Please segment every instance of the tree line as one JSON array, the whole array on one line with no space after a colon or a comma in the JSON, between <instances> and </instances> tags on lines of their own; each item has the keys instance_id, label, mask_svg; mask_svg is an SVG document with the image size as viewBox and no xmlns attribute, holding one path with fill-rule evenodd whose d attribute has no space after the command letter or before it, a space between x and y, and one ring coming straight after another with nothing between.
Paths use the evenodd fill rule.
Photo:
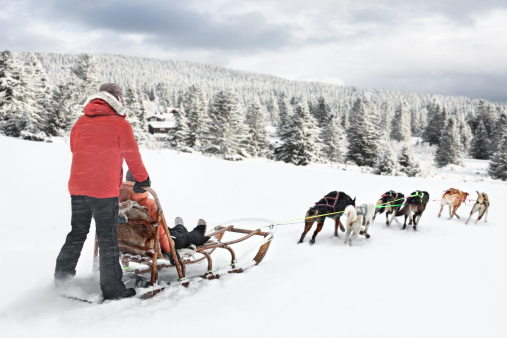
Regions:
<instances>
[{"instance_id":1,"label":"tree line","mask_svg":"<svg viewBox=\"0 0 507 338\"><path fill-rule=\"evenodd\" d=\"M17 55L9 51L0 53L0 130L4 135L39 141L49 137L66 135L81 114L86 97L96 92L102 82L117 82L124 90L126 102L130 112L127 117L139 142L148 146L152 140L147 132L145 103L151 101L159 113L167 112L171 108L177 108L176 124L167 136L167 146L182 151L197 151L231 160L238 160L248 157L263 157L300 165L318 162L351 163L370 168L376 174L419 176L422 169L411 153L408 143L414 135L436 148L434 161L437 168L452 164L461 165L464 155L479 159L490 159L489 173L493 178L507 179L507 121L505 104L491 103L487 101L380 90L365 90L348 87L290 81L266 75L226 70L205 65L113 56L42 54L24 53ZM391 141L406 143L398 156L392 151ZM165 81L158 78L164 72L172 76ZM160 82L149 82L154 77Z\"/></svg>"}]
</instances>

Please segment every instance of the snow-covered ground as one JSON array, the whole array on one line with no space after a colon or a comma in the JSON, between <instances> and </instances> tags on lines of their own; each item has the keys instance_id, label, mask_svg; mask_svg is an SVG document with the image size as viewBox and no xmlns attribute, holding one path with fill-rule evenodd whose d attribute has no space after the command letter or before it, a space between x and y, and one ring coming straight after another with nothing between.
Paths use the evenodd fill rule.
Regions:
<instances>
[{"instance_id":1,"label":"snow-covered ground","mask_svg":"<svg viewBox=\"0 0 507 338\"><path fill-rule=\"evenodd\" d=\"M67 185L71 156L68 144L61 140L51 143L30 142L0 136L2 192L0 199L0 249L3 257L0 290L0 337L122 337L126 336L275 337L506 337L507 331L503 323L507 301L507 271L505 267L507 228L502 218L507 183L481 178L487 162L467 160L464 168L434 170L425 178L377 176L325 165L301 167L265 160L230 162L192 154L181 154L165 150L142 150L143 158L168 220L180 215L191 228L199 218L205 218L210 226L232 222L240 226L264 225L303 217L308 207L332 190L341 190L356 198L358 203L375 203L380 195L390 189L408 194L417 189L429 191L431 201L421 219L419 231L403 230L397 222L387 229L382 214L370 229L371 239L360 236L350 247L334 236L332 222L328 219L314 246L308 243L310 232L304 244L296 244L303 229L303 223L280 225L265 260L242 274L224 275L219 280L196 282L187 287L172 286L150 300L130 299L94 305L58 297L52 283L55 259L70 228L70 201ZM447 210L438 219L439 202L443 189L454 187L471 193L471 198L476 198L475 190L487 192L492 203L487 222L464 224L471 207L463 205L458 211L462 219L448 220ZM91 274L93 236L89 235L79 264L74 286L98 293L97 277Z\"/></svg>"}]
</instances>

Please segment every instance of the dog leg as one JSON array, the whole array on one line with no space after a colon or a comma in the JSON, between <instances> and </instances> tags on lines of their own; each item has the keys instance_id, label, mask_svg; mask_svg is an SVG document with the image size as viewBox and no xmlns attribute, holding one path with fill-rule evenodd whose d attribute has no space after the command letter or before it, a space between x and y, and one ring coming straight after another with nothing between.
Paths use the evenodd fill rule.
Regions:
<instances>
[{"instance_id":1,"label":"dog leg","mask_svg":"<svg viewBox=\"0 0 507 338\"><path fill-rule=\"evenodd\" d=\"M335 232L334 236L335 236L339 238L338 229L338 228L340 224L340 219L341 218L337 217L335 219Z\"/></svg>"},{"instance_id":2,"label":"dog leg","mask_svg":"<svg viewBox=\"0 0 507 338\"><path fill-rule=\"evenodd\" d=\"M311 241L310 239L310 244L314 244L315 243L315 239L318 233L322 230L324 222L325 221L318 221L317 223L317 227L313 235Z\"/></svg>"},{"instance_id":3,"label":"dog leg","mask_svg":"<svg viewBox=\"0 0 507 338\"><path fill-rule=\"evenodd\" d=\"M409 215L405 214L405 218L402 230L405 230L406 228L406 224L408 216Z\"/></svg>"},{"instance_id":4,"label":"dog leg","mask_svg":"<svg viewBox=\"0 0 507 338\"><path fill-rule=\"evenodd\" d=\"M469 217L465 223L465 224L469 224L468 223L475 211L476 211L475 206L472 208L472 212L471 210L470 215Z\"/></svg>"},{"instance_id":5,"label":"dog leg","mask_svg":"<svg viewBox=\"0 0 507 338\"><path fill-rule=\"evenodd\" d=\"M487 217L489 209L486 209L485 213L485 217L484 221L487 222Z\"/></svg>"},{"instance_id":6,"label":"dog leg","mask_svg":"<svg viewBox=\"0 0 507 338\"><path fill-rule=\"evenodd\" d=\"M309 221L305 222L305 228L298 243L298 244L303 243L303 241L306 235L312 227L314 221Z\"/></svg>"},{"instance_id":7,"label":"dog leg","mask_svg":"<svg viewBox=\"0 0 507 338\"><path fill-rule=\"evenodd\" d=\"M341 231L344 232L345 230L345 229L342 223L341 222L340 218L339 217L338 220L340 227Z\"/></svg>"},{"instance_id":8,"label":"dog leg","mask_svg":"<svg viewBox=\"0 0 507 338\"><path fill-rule=\"evenodd\" d=\"M351 246L352 241L358 237L360 228L361 227L360 224L356 224L360 222L355 221L357 222L354 225L353 233L349 241L349 246Z\"/></svg>"},{"instance_id":9,"label":"dog leg","mask_svg":"<svg viewBox=\"0 0 507 338\"><path fill-rule=\"evenodd\" d=\"M349 241L351 230L352 232L352 228L348 226L347 227L345 235L345 239L344 244L347 244L348 239Z\"/></svg>"},{"instance_id":10,"label":"dog leg","mask_svg":"<svg viewBox=\"0 0 507 338\"><path fill-rule=\"evenodd\" d=\"M367 221L365 226L364 235L368 240L370 237L369 233L368 235L368 230L370 225L370 221Z\"/></svg>"},{"instance_id":11,"label":"dog leg","mask_svg":"<svg viewBox=\"0 0 507 338\"><path fill-rule=\"evenodd\" d=\"M441 204L441 208L439 213L438 214L438 218L442 217L441 216L442 211L444 206L444 204Z\"/></svg>"},{"instance_id":12,"label":"dog leg","mask_svg":"<svg viewBox=\"0 0 507 338\"><path fill-rule=\"evenodd\" d=\"M452 219L453 215L452 211L452 207L453 206L449 205L449 220Z\"/></svg>"}]
</instances>

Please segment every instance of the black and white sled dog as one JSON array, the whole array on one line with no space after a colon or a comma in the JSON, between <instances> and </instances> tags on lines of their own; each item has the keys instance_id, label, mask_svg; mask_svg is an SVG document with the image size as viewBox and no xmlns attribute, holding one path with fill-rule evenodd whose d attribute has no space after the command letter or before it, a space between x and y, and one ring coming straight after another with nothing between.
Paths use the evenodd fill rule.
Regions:
<instances>
[{"instance_id":1,"label":"black and white sled dog","mask_svg":"<svg viewBox=\"0 0 507 338\"><path fill-rule=\"evenodd\" d=\"M475 225L484 215L484 221L487 222L487 218L488 210L490 205L488 195L485 193L480 193L477 191L478 196L477 200L473 207L469 217L466 222L465 224L468 224L468 222L474 213L477 212L479 213L478 219L475 221Z\"/></svg>"},{"instance_id":2,"label":"black and white sled dog","mask_svg":"<svg viewBox=\"0 0 507 338\"><path fill-rule=\"evenodd\" d=\"M351 245L352 241L357 238L359 234L365 235L366 238L370 238L368 231L369 225L373 222L373 218L375 211L375 207L371 204L363 204L357 207L350 205L345 208L344 213L347 217L345 228L346 233L345 236L345 243ZM361 231L362 226L366 227Z\"/></svg>"},{"instance_id":3,"label":"black and white sled dog","mask_svg":"<svg viewBox=\"0 0 507 338\"><path fill-rule=\"evenodd\" d=\"M377 212L380 214L386 211L386 225L389 226L395 218L395 214L399 211L404 203L405 198L403 193L390 190L382 195L380 199L377 202L375 213L373 219L375 220ZM390 221L388 216L392 214ZM397 223L399 221L396 219Z\"/></svg>"}]
</instances>

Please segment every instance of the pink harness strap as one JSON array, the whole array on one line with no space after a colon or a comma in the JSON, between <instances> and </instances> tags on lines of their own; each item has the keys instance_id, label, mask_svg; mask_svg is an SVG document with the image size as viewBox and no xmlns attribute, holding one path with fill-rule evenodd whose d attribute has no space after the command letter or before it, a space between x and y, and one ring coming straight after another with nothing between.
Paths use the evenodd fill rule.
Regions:
<instances>
[{"instance_id":1,"label":"pink harness strap","mask_svg":"<svg viewBox=\"0 0 507 338\"><path fill-rule=\"evenodd\" d=\"M323 199L325 200L326 204L317 204L317 206L326 206L331 207L334 211L339 197L339 192L337 192L336 197L324 197ZM332 205L328 202L328 198L330 200L334 200L334 203Z\"/></svg>"}]
</instances>

